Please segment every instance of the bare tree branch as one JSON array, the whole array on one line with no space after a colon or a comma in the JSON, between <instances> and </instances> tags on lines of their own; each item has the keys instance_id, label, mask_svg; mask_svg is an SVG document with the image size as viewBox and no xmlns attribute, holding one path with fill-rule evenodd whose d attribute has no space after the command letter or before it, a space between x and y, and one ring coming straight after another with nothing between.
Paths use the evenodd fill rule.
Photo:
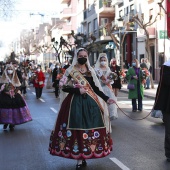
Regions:
<instances>
[{"instance_id":1,"label":"bare tree branch","mask_svg":"<svg viewBox=\"0 0 170 170\"><path fill-rule=\"evenodd\" d=\"M0 0L0 18L4 19L5 20L12 18L12 15L13 17L16 1L14 0Z\"/></svg>"},{"instance_id":2,"label":"bare tree branch","mask_svg":"<svg viewBox=\"0 0 170 170\"><path fill-rule=\"evenodd\" d=\"M161 8L164 10L165 14L167 14L167 11L165 9L162 4L163 4L164 0L160 1L162 2L157 3L160 7Z\"/></svg>"}]
</instances>

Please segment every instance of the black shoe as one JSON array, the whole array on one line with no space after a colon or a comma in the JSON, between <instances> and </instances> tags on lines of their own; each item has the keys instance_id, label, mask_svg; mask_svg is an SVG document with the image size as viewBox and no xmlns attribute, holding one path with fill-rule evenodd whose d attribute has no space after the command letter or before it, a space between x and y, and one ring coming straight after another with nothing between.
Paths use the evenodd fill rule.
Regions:
<instances>
[{"instance_id":1,"label":"black shoe","mask_svg":"<svg viewBox=\"0 0 170 170\"><path fill-rule=\"evenodd\" d=\"M77 164L76 166L76 170L82 170L82 164Z\"/></svg>"},{"instance_id":2,"label":"black shoe","mask_svg":"<svg viewBox=\"0 0 170 170\"><path fill-rule=\"evenodd\" d=\"M167 157L167 161L170 162L170 158Z\"/></svg>"},{"instance_id":3,"label":"black shoe","mask_svg":"<svg viewBox=\"0 0 170 170\"><path fill-rule=\"evenodd\" d=\"M86 160L82 160L82 166L85 167L87 166L87 164Z\"/></svg>"},{"instance_id":4,"label":"black shoe","mask_svg":"<svg viewBox=\"0 0 170 170\"><path fill-rule=\"evenodd\" d=\"M137 109L141 112L142 112L142 109Z\"/></svg>"},{"instance_id":5,"label":"black shoe","mask_svg":"<svg viewBox=\"0 0 170 170\"><path fill-rule=\"evenodd\" d=\"M4 124L3 129L4 130L6 130L8 126L8 124Z\"/></svg>"},{"instance_id":6,"label":"black shoe","mask_svg":"<svg viewBox=\"0 0 170 170\"><path fill-rule=\"evenodd\" d=\"M136 112L138 110L132 110L132 112Z\"/></svg>"},{"instance_id":7,"label":"black shoe","mask_svg":"<svg viewBox=\"0 0 170 170\"><path fill-rule=\"evenodd\" d=\"M12 125L10 124L9 126L10 130L14 130L14 126L16 125Z\"/></svg>"}]
</instances>

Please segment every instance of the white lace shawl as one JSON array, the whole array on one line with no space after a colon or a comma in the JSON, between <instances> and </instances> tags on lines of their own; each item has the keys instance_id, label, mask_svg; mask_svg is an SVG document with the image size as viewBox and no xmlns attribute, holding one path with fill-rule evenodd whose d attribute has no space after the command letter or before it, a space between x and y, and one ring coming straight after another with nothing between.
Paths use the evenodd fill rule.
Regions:
<instances>
[{"instance_id":1,"label":"white lace shawl","mask_svg":"<svg viewBox=\"0 0 170 170\"><path fill-rule=\"evenodd\" d=\"M18 87L22 85L21 84L17 75L17 73L13 65L11 64L7 64L1 78L0 83L3 83L1 84L6 83L11 83L14 87ZM12 78L9 77L7 71L7 70L9 67L12 68L13 72Z\"/></svg>"}]
</instances>

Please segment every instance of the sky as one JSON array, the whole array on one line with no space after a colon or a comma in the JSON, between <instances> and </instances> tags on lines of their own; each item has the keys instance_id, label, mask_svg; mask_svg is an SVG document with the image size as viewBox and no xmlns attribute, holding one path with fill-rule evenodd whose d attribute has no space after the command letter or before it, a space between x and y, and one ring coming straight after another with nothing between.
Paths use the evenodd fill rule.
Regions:
<instances>
[{"instance_id":1,"label":"sky","mask_svg":"<svg viewBox=\"0 0 170 170\"><path fill-rule=\"evenodd\" d=\"M60 10L59 12L60 5L58 4L59 0L15 0L16 3L14 8L12 9L14 10L12 18L3 20L4 19L0 18L0 41L2 41L4 46L8 45L11 41L17 37L22 29L27 28L32 28L39 25L40 23L48 21L51 17L55 17L59 16ZM43 13L44 17L40 17Z\"/></svg>"}]
</instances>

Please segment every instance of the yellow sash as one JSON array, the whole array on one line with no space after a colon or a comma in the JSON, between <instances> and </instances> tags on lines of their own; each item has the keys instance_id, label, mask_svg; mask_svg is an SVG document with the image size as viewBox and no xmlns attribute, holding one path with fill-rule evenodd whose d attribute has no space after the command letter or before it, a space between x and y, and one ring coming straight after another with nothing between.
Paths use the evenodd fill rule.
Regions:
<instances>
[{"instance_id":1,"label":"yellow sash","mask_svg":"<svg viewBox=\"0 0 170 170\"><path fill-rule=\"evenodd\" d=\"M74 80L75 81L84 86L85 89L87 89L87 94L93 98L96 102L102 111L104 112L104 110L100 103L98 98L94 91L93 90L89 83L79 71L74 67L73 67L72 71L70 73L71 76Z\"/></svg>"}]
</instances>

